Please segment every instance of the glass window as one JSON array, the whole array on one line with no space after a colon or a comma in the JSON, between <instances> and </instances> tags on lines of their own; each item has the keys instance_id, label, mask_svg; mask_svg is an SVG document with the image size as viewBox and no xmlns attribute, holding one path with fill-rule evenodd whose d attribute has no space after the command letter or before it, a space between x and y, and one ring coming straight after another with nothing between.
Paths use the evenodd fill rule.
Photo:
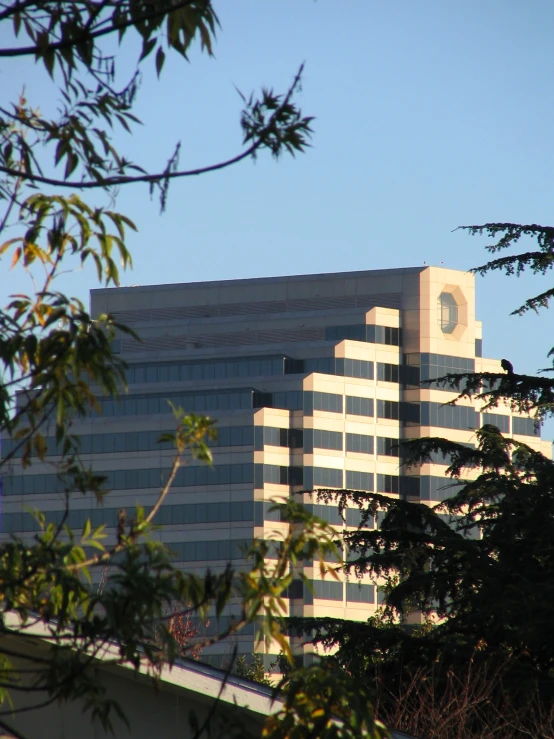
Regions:
<instances>
[{"instance_id":1,"label":"glass window","mask_svg":"<svg viewBox=\"0 0 554 739\"><path fill-rule=\"evenodd\" d=\"M314 597L320 599L333 600L343 601L343 583L333 581L321 580L314 580L313 583Z\"/></svg>"},{"instance_id":2,"label":"glass window","mask_svg":"<svg viewBox=\"0 0 554 739\"><path fill-rule=\"evenodd\" d=\"M321 487L343 488L343 471L330 468L313 467L313 485L317 485Z\"/></svg>"},{"instance_id":3,"label":"glass window","mask_svg":"<svg viewBox=\"0 0 554 739\"><path fill-rule=\"evenodd\" d=\"M327 449L342 451L343 445L343 437L342 433L315 429L313 431L313 447Z\"/></svg>"},{"instance_id":4,"label":"glass window","mask_svg":"<svg viewBox=\"0 0 554 739\"><path fill-rule=\"evenodd\" d=\"M146 370L146 382L150 382L149 383L158 381L158 369L157 365L152 367L147 367Z\"/></svg>"},{"instance_id":5,"label":"glass window","mask_svg":"<svg viewBox=\"0 0 554 739\"><path fill-rule=\"evenodd\" d=\"M317 516L332 525L338 526L342 525L343 521L341 517L337 506L332 504L326 505L317 504L313 506L313 514Z\"/></svg>"},{"instance_id":6,"label":"glass window","mask_svg":"<svg viewBox=\"0 0 554 739\"><path fill-rule=\"evenodd\" d=\"M91 436L91 440L92 444L91 445L91 453L101 453L103 450L103 446L102 442L103 438L102 435L96 434Z\"/></svg>"},{"instance_id":7,"label":"glass window","mask_svg":"<svg viewBox=\"0 0 554 739\"><path fill-rule=\"evenodd\" d=\"M433 476L421 476L420 481L420 496L421 500L428 500L441 502L457 494L464 485L458 483L452 482L449 478Z\"/></svg>"},{"instance_id":8,"label":"glass window","mask_svg":"<svg viewBox=\"0 0 554 739\"><path fill-rule=\"evenodd\" d=\"M369 454L373 454L374 450L374 440L372 436L350 433L346 433L346 451L348 451Z\"/></svg>"},{"instance_id":9,"label":"glass window","mask_svg":"<svg viewBox=\"0 0 554 739\"><path fill-rule=\"evenodd\" d=\"M229 561L231 558L231 541L229 540L218 541L218 553L217 558L224 561Z\"/></svg>"},{"instance_id":10,"label":"glass window","mask_svg":"<svg viewBox=\"0 0 554 739\"><path fill-rule=\"evenodd\" d=\"M373 585L369 585L358 583L346 583L346 599L350 602L374 604L375 600L375 589Z\"/></svg>"},{"instance_id":11,"label":"glass window","mask_svg":"<svg viewBox=\"0 0 554 739\"><path fill-rule=\"evenodd\" d=\"M531 436L540 437L541 433L541 429L540 422L531 418L522 418L514 416L512 420L513 424L513 434Z\"/></svg>"},{"instance_id":12,"label":"glass window","mask_svg":"<svg viewBox=\"0 0 554 739\"><path fill-rule=\"evenodd\" d=\"M346 522L347 526L353 526L358 527L361 525L363 516L363 528L374 528L374 519L373 515L366 511L363 511L357 508L346 508Z\"/></svg>"},{"instance_id":13,"label":"glass window","mask_svg":"<svg viewBox=\"0 0 554 739\"><path fill-rule=\"evenodd\" d=\"M371 417L374 415L373 399L353 396L346 396L346 412L347 414Z\"/></svg>"},{"instance_id":14,"label":"glass window","mask_svg":"<svg viewBox=\"0 0 554 739\"><path fill-rule=\"evenodd\" d=\"M478 427L478 415L473 408L465 406L451 406L430 402L421 402L421 425L436 426L446 428L453 428L463 430L474 429Z\"/></svg>"},{"instance_id":15,"label":"glass window","mask_svg":"<svg viewBox=\"0 0 554 739\"><path fill-rule=\"evenodd\" d=\"M505 433L510 433L510 417L506 415L497 414L493 413L483 413L482 416L483 420L483 424L490 424L496 426L500 432Z\"/></svg>"},{"instance_id":16,"label":"glass window","mask_svg":"<svg viewBox=\"0 0 554 739\"><path fill-rule=\"evenodd\" d=\"M378 437L378 449L377 453L380 455L395 457L399 457L400 441L399 439L390 438L386 437Z\"/></svg>"},{"instance_id":17,"label":"glass window","mask_svg":"<svg viewBox=\"0 0 554 739\"><path fill-rule=\"evenodd\" d=\"M362 490L373 491L374 485L374 477L373 473L346 470L346 488L352 490Z\"/></svg>"},{"instance_id":18,"label":"glass window","mask_svg":"<svg viewBox=\"0 0 554 739\"><path fill-rule=\"evenodd\" d=\"M208 561L213 561L219 559L219 548L218 543L220 542L214 541L205 542L206 546L206 555L205 559Z\"/></svg>"},{"instance_id":19,"label":"glass window","mask_svg":"<svg viewBox=\"0 0 554 739\"><path fill-rule=\"evenodd\" d=\"M378 372L377 379L380 381L384 381L394 383L399 383L399 366L394 364L382 363L378 363Z\"/></svg>"},{"instance_id":20,"label":"glass window","mask_svg":"<svg viewBox=\"0 0 554 739\"><path fill-rule=\"evenodd\" d=\"M313 392L313 410L326 411L331 412L342 413L343 408L342 395L321 392Z\"/></svg>"},{"instance_id":21,"label":"glass window","mask_svg":"<svg viewBox=\"0 0 554 739\"><path fill-rule=\"evenodd\" d=\"M458 306L454 297L451 293L446 292L442 292L439 297L438 302L439 320L439 324L443 333L451 334L458 324Z\"/></svg>"},{"instance_id":22,"label":"glass window","mask_svg":"<svg viewBox=\"0 0 554 739\"><path fill-rule=\"evenodd\" d=\"M390 493L399 494L399 477L397 476L381 474L377 474L377 492Z\"/></svg>"},{"instance_id":23,"label":"glass window","mask_svg":"<svg viewBox=\"0 0 554 739\"><path fill-rule=\"evenodd\" d=\"M383 418L387 419L398 420L399 418L399 403L395 401L383 400L379 399L377 402L377 414L379 418Z\"/></svg>"}]
</instances>

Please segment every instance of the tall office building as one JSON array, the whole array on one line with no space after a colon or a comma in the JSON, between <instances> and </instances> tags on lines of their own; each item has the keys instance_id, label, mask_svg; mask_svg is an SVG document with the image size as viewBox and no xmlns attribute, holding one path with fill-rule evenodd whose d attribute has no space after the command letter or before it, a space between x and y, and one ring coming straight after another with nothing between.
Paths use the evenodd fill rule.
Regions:
<instances>
[{"instance_id":1,"label":"tall office building","mask_svg":"<svg viewBox=\"0 0 554 739\"><path fill-rule=\"evenodd\" d=\"M95 524L106 520L114 537L118 509L152 505L171 465L172 451L157 444L157 437L174 425L168 400L188 411L217 417L219 432L212 469L194 462L180 469L171 493L159 514L159 537L173 549L180 566L188 570L223 567L228 561L245 567L244 548L254 537L266 539L285 526L271 510L271 498L285 498L294 492L324 487L374 491L432 504L454 493L443 459L408 472L399 465L398 439L435 435L474 445L476 427L489 422L549 455L550 444L542 441L533 420L501 407L494 413L482 413L467 400L454 407L443 404L456 395L447 389L419 382L457 371L501 371L499 360L482 358L481 323L475 319L474 275L436 267L415 268L92 290L92 315L109 312L140 334L141 343L122 335L113 347L128 363L128 393L121 400L103 399L102 414L75 425L85 458L106 475L112 491L100 510L87 497L75 496L68 523L78 528L89 515ZM364 619L376 609L379 599L374 582L320 580L317 569L305 562L304 572L313 582L313 589L291 589L290 613ZM30 532L34 526L23 506L39 506L54 518L64 505L49 466L37 464L22 472L15 461L3 476L2 533ZM303 501L337 528L357 525L358 509L347 510L344 524L335 509L306 494ZM252 653L252 633L239 636L239 651ZM221 646L211 657L216 661L225 656Z\"/></svg>"}]
</instances>

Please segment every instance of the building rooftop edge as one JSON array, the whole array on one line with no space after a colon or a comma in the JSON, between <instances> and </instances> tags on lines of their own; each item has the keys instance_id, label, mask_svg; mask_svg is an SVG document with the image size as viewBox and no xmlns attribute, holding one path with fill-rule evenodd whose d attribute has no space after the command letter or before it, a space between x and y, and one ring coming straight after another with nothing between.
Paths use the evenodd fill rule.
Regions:
<instances>
[{"instance_id":1,"label":"building rooftop edge","mask_svg":"<svg viewBox=\"0 0 554 739\"><path fill-rule=\"evenodd\" d=\"M91 289L91 294L108 293L115 290L122 291L133 291L142 290L146 291L157 290L171 290L181 287L192 287L196 288L225 286L232 284L268 284L286 281L293 282L309 279L324 280L340 279L360 277L382 274L414 274L423 271L434 265L424 266L369 270L362 270L343 272L319 273L312 273L266 277L242 278L210 281L184 282L129 286L123 287L95 288ZM437 269L449 269L439 267Z\"/></svg>"}]
</instances>

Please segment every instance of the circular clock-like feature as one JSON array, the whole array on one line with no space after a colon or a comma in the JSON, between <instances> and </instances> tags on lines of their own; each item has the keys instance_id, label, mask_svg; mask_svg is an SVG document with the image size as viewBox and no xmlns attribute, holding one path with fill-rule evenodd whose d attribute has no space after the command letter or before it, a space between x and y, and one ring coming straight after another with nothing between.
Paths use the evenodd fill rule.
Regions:
<instances>
[{"instance_id":1,"label":"circular clock-like feature","mask_svg":"<svg viewBox=\"0 0 554 739\"><path fill-rule=\"evenodd\" d=\"M458 323L458 305L452 293L447 292L443 292L439 295L438 304L438 316L439 324L443 333L450 334L454 331Z\"/></svg>"}]
</instances>

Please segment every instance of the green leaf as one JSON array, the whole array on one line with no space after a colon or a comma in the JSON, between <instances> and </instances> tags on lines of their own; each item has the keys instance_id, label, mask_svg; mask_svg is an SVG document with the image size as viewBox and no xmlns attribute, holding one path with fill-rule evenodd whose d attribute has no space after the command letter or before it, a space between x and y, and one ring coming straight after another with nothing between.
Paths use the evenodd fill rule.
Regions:
<instances>
[{"instance_id":1,"label":"green leaf","mask_svg":"<svg viewBox=\"0 0 554 739\"><path fill-rule=\"evenodd\" d=\"M164 64L165 58L165 53L162 47L160 46L156 54L156 69L158 77L160 76Z\"/></svg>"}]
</instances>

